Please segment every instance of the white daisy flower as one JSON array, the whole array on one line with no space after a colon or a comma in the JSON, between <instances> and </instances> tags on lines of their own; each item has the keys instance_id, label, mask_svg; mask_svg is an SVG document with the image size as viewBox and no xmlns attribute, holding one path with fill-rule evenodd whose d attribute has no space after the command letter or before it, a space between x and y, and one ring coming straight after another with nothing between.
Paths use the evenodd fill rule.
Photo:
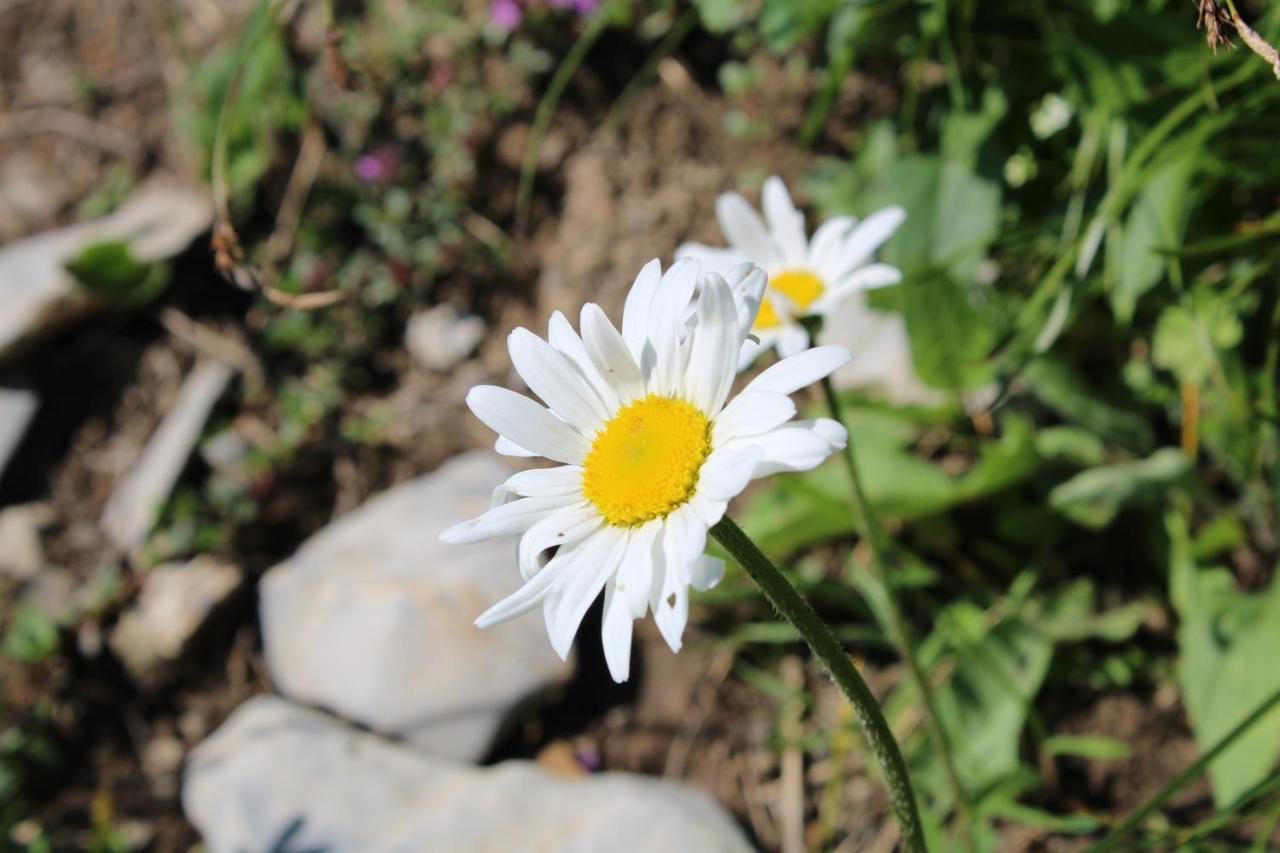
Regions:
<instances>
[{"instance_id":1,"label":"white daisy flower","mask_svg":"<svg viewBox=\"0 0 1280 853\"><path fill-rule=\"evenodd\" d=\"M801 322L807 316L825 316L849 296L864 290L899 283L901 272L888 264L870 262L877 249L890 238L905 217L902 207L886 207L860 222L852 216L838 216L823 223L807 240L803 213L796 208L781 178L774 176L765 181L762 192L763 220L745 199L736 193L724 193L718 198L716 208L718 222L731 247L724 249L688 242L677 249L676 257L702 260L707 269L722 273L747 260L764 268L768 276L768 290L751 331L755 340L745 342L739 367L745 368L763 351L774 346L782 358L796 354L810 346L809 334Z\"/></svg>"},{"instance_id":2,"label":"white daisy flower","mask_svg":"<svg viewBox=\"0 0 1280 853\"><path fill-rule=\"evenodd\" d=\"M559 311L551 317L547 341L522 327L511 334L508 345L515 369L547 406L499 386L478 386L466 398L476 416L499 434L497 450L510 455L541 455L561 465L517 473L496 489L491 511L444 531L441 540L460 544L506 535L520 535L516 558L525 585L481 615L475 624L486 628L541 605L553 648L565 658L587 608L604 589L603 646L610 672L617 682L628 678L633 621L651 611L666 642L678 652L688 613L688 589L715 586L725 569L722 561L703 554L708 532L751 479L776 472L809 470L846 444L846 430L832 419L793 420L797 410L789 395L851 360L842 347L818 347L773 365L730 400L739 350L756 316L765 284L764 271L748 263L735 267L726 277L701 271L697 261L678 261L664 275L656 259L642 269L626 298L621 333L594 303L582 308L579 335Z\"/></svg>"}]
</instances>

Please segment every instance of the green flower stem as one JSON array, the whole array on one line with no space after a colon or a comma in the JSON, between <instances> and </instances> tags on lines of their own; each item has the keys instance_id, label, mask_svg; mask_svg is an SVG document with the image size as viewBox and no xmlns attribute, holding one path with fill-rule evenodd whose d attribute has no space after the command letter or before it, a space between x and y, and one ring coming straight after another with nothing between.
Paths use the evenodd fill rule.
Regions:
<instances>
[{"instance_id":1,"label":"green flower stem","mask_svg":"<svg viewBox=\"0 0 1280 853\"><path fill-rule=\"evenodd\" d=\"M900 830L903 849L909 853L919 853L927 850L914 796L905 764L891 731L872 693L833 633L796 589L735 522L725 515L710 531L713 535L749 574L774 606L797 630L834 679L851 703L865 740L879 764L886 781L892 805Z\"/></svg>"},{"instance_id":2,"label":"green flower stem","mask_svg":"<svg viewBox=\"0 0 1280 853\"><path fill-rule=\"evenodd\" d=\"M955 798L961 833L967 845L970 839L970 822L968 798L955 766L950 742L939 721L932 687L920 664L892 587L886 577L887 556L891 547L866 498L854 452L851 430L843 455L851 486L851 499L855 525L861 537L868 545L871 557L871 569L883 593L880 597L883 627L905 664L907 675L923 704L925 728L935 751L942 760L944 771ZM843 424L836 393L829 377L825 377L821 383L825 399L832 417Z\"/></svg>"}]
</instances>

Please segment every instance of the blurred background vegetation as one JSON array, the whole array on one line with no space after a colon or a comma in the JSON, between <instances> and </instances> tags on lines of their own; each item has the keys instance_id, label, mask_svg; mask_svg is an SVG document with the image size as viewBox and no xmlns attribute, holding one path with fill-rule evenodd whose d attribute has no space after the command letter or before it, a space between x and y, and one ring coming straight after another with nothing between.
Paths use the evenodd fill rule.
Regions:
<instances>
[{"instance_id":1,"label":"blurred background vegetation","mask_svg":"<svg viewBox=\"0 0 1280 853\"><path fill-rule=\"evenodd\" d=\"M131 158L103 157L38 226L105 213L159 166L210 181L219 208L211 251L202 243L157 270L104 243L78 257L72 271L114 305L32 362L43 382L94 362L93 335L110 337L129 353L124 367L65 379L67 396L0 483L0 501L52 501L47 550L96 593L54 613L6 595L0 721L0 831L32 848L183 849L192 841L173 794L148 785L128 732L134 718L178 723L195 708L213 723L262 684L260 675L226 686L227 657L259 658L251 600L200 657L158 691L131 684L84 636L119 615L138 567L209 551L236 559L255 578L336 513L487 438L459 412L466 386L506 378L505 331L592 298L615 303L642 261L689 238L712 239L715 192L755 192L766 174L783 173L816 220L899 203L910 215L883 255L906 276L869 303L904 318L915 371L931 394L906 405L872 387L841 398L874 509L894 534L896 589L931 684L960 782L947 778L882 626L884 594L854 533L839 465L772 479L743 498L737 518L785 566L866 666L904 748L939 849L1074 849L1090 844L1174 783L1124 843L1162 849L1280 844L1280 711L1258 718L1201 773L1178 776L1280 689L1280 506L1280 157L1280 80L1232 28L1230 3L1159 0L774 0L518 5L515 22L485 3L389 0L231 4L210 24L195 2L120 3L164 50L164 95L136 104L98 79L79 42L56 34L91 31L76 3L0 3L0 29L76 68L77 104L93 117L166 125ZM767 790L719 794L764 849L794 848L796 821L779 804L794 784L804 790L801 836L808 849L869 849L888 812L868 787L854 729L839 700L741 572L695 600L695 660L714 674L702 741L758 750ZM72 522L101 508L93 453L114 424L158 419L156 353L174 312L213 330L241 355L245 369L206 427L202 447L236 447L191 462L132 569ZM606 766L697 778L697 762L653 759L641 688L600 689L583 707L548 709L542 734L509 745L510 754L534 755L550 739L586 732L599 739ZM417 367L405 348L405 326L420 309L440 304L481 319L491 332L445 370ZM1240 1L1238 11L1264 39L1280 37L1280 5ZM0 62L7 84L22 79L21 50Z\"/></svg>"}]
</instances>

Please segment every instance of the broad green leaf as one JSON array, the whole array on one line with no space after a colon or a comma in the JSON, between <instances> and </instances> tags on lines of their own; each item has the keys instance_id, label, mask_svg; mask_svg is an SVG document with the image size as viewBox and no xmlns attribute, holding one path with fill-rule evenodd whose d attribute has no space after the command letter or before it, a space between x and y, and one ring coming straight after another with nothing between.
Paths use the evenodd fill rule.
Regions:
<instances>
[{"instance_id":1,"label":"broad green leaf","mask_svg":"<svg viewBox=\"0 0 1280 853\"><path fill-rule=\"evenodd\" d=\"M1191 541L1183 518L1172 514L1166 520L1170 541L1170 575L1171 599L1180 619L1178 679L1197 743L1205 750L1218 741L1280 687L1280 670L1275 659L1280 643L1280 580L1273 579L1268 590L1257 593L1242 592L1226 569L1200 569L1193 560ZM1208 766L1216 802L1224 807L1271 771L1280 757L1280 707L1267 714Z\"/></svg>"},{"instance_id":2,"label":"broad green leaf","mask_svg":"<svg viewBox=\"0 0 1280 853\"><path fill-rule=\"evenodd\" d=\"M1234 348L1243 336L1243 327L1235 311L1227 301L1212 291L1201 289L1196 292L1188 305L1173 305L1163 311L1157 323L1153 340L1152 359L1156 365L1172 371L1182 381L1198 385L1203 384L1218 363L1219 353Z\"/></svg>"},{"instance_id":3,"label":"broad green leaf","mask_svg":"<svg viewBox=\"0 0 1280 853\"><path fill-rule=\"evenodd\" d=\"M1043 458L1058 459L1082 466L1094 466L1102 464L1106 455L1105 445L1094 433L1079 427L1062 425L1044 428L1038 431L1035 436L1035 449Z\"/></svg>"},{"instance_id":4,"label":"broad green leaf","mask_svg":"<svg viewBox=\"0 0 1280 853\"><path fill-rule=\"evenodd\" d=\"M1189 460L1178 449L1162 448L1143 460L1101 466L1086 470L1054 488L1049 495L1049 505L1077 523L1096 530L1108 526L1123 507L1135 501L1157 499L1185 476L1190 468Z\"/></svg>"},{"instance_id":5,"label":"broad green leaf","mask_svg":"<svg viewBox=\"0 0 1280 853\"><path fill-rule=\"evenodd\" d=\"M988 320L973 307L963 287L942 269L907 276L899 287L900 306L905 318L916 372L928 385L949 390L971 388L990 380L993 370L986 358L995 342L995 331Z\"/></svg>"},{"instance_id":6,"label":"broad green leaf","mask_svg":"<svg viewBox=\"0 0 1280 853\"><path fill-rule=\"evenodd\" d=\"M1188 147L1151 175L1138 196L1125 223L1118 281L1111 295L1112 308L1118 320L1127 324L1132 318L1138 299L1162 279L1169 261L1159 251L1174 248L1181 242L1191 201L1191 178L1201 154L1200 147Z\"/></svg>"},{"instance_id":7,"label":"broad green leaf","mask_svg":"<svg viewBox=\"0 0 1280 853\"><path fill-rule=\"evenodd\" d=\"M737 0L695 0L694 4L697 9L704 27L710 32L719 34L728 32L743 23L745 19L745 11L743 5Z\"/></svg>"}]
</instances>

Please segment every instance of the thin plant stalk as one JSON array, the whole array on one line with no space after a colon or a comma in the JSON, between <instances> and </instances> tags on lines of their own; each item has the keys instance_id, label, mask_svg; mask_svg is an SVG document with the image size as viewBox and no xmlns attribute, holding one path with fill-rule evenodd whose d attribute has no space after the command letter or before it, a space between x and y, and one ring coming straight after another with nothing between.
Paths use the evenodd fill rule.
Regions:
<instances>
[{"instance_id":1,"label":"thin plant stalk","mask_svg":"<svg viewBox=\"0 0 1280 853\"><path fill-rule=\"evenodd\" d=\"M900 832L903 849L909 853L927 851L916 802L905 763L896 742L875 698L836 637L807 601L732 519L725 515L710 531L717 540L749 574L780 614L792 624L825 667L851 703L864 738L882 771Z\"/></svg>"},{"instance_id":2,"label":"thin plant stalk","mask_svg":"<svg viewBox=\"0 0 1280 853\"><path fill-rule=\"evenodd\" d=\"M850 491L855 525L871 556L871 568L882 591L880 604L883 611L883 626L905 665L907 675L923 704L925 728L935 751L939 754L955 801L962 836L969 844L971 828L967 795L956 768L949 739L939 721L932 688L920 664L892 587L887 580L886 568L889 545L865 495L854 451L852 431L848 430L849 438L843 455L850 483ZM844 424L835 390L828 376L821 383L825 399L832 417Z\"/></svg>"}]
</instances>

